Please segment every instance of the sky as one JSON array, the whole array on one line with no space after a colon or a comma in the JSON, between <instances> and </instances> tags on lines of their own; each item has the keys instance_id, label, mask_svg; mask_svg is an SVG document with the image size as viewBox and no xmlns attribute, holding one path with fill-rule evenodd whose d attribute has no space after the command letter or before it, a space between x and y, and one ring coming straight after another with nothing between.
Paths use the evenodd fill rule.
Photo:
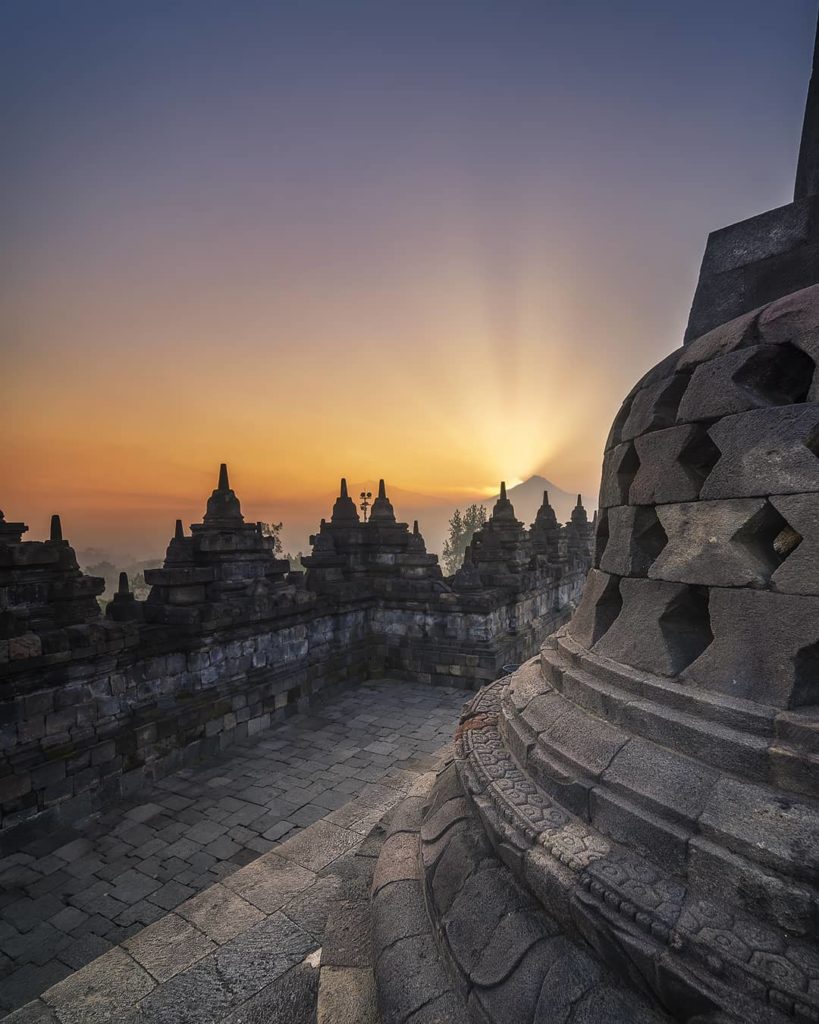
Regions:
<instances>
[{"instance_id":1,"label":"sky","mask_svg":"<svg viewBox=\"0 0 819 1024\"><path fill-rule=\"evenodd\" d=\"M294 546L302 543L302 524L323 514L342 474L355 486L384 477L419 500L460 502L539 472L566 490L596 494L603 442L622 398L645 371L680 344L708 231L790 201L816 20L814 0L163 0L0 0L0 407L0 509L42 538L51 512L60 512L71 543L145 556L163 551L176 517L198 521L223 460L249 519L284 520Z\"/></svg>"}]
</instances>

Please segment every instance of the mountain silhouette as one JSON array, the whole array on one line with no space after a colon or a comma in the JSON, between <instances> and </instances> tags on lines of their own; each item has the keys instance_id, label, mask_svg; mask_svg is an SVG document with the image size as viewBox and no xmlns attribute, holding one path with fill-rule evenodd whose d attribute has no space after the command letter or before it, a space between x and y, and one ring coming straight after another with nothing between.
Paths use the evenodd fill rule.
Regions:
<instances>
[{"instance_id":1,"label":"mountain silhouette","mask_svg":"<svg viewBox=\"0 0 819 1024\"><path fill-rule=\"evenodd\" d=\"M387 492L394 506L397 519L411 524L413 520L417 519L428 550L440 554L449 529L449 521L456 507L462 511L471 504L484 505L489 516L499 494L489 498L484 495L467 495L455 502L451 497L439 498L418 495L390 486L387 480ZM534 475L521 483L507 489L507 495L514 507L517 518L529 527L542 503L544 489L549 492L550 503L555 510L558 522L567 522L577 501L577 492L567 492L540 475ZM596 500L584 497L583 501L590 518L596 505Z\"/></svg>"},{"instance_id":2,"label":"mountain silhouette","mask_svg":"<svg viewBox=\"0 0 819 1024\"><path fill-rule=\"evenodd\" d=\"M577 492L573 493L566 492L543 476L534 475L521 483L507 489L507 496L514 506L517 518L527 526L531 524L543 500L543 492L548 490L550 503L555 510L558 521L562 523L568 521L577 501ZM590 518L597 502L584 496L583 501ZM481 502L486 505L489 513L499 494L491 499L485 499Z\"/></svg>"}]
</instances>

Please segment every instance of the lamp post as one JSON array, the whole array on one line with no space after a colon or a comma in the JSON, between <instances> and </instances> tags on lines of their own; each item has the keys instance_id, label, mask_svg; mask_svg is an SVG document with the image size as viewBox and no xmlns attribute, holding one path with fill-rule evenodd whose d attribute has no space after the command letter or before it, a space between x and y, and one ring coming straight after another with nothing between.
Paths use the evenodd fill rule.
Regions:
<instances>
[{"instance_id":1,"label":"lamp post","mask_svg":"<svg viewBox=\"0 0 819 1024\"><path fill-rule=\"evenodd\" d=\"M372 497L372 492L368 491L362 491L360 494L361 501L360 506L363 516L364 523L368 522L368 514L371 504L370 500Z\"/></svg>"}]
</instances>

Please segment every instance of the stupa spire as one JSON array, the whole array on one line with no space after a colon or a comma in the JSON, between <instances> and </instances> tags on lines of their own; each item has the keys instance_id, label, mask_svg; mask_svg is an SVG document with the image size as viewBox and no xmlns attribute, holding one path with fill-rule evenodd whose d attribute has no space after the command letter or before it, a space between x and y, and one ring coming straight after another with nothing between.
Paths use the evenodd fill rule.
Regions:
<instances>
[{"instance_id":1,"label":"stupa spire","mask_svg":"<svg viewBox=\"0 0 819 1024\"><path fill-rule=\"evenodd\" d=\"M339 495L334 504L331 517L331 523L337 526L349 526L358 524L359 520L358 512L353 501L349 496L347 482L346 478L341 478Z\"/></svg>"},{"instance_id":2,"label":"stupa spire","mask_svg":"<svg viewBox=\"0 0 819 1024\"><path fill-rule=\"evenodd\" d=\"M812 75L808 90L797 170L794 197L796 201L819 193L819 24L818 22L814 49Z\"/></svg>"},{"instance_id":3,"label":"stupa spire","mask_svg":"<svg viewBox=\"0 0 819 1024\"><path fill-rule=\"evenodd\" d=\"M50 531L50 540L55 542L64 540L63 539L60 515L55 514L51 516Z\"/></svg>"},{"instance_id":4,"label":"stupa spire","mask_svg":"<svg viewBox=\"0 0 819 1024\"><path fill-rule=\"evenodd\" d=\"M239 501L229 483L227 465L223 462L220 467L217 487L212 493L207 503L207 510L203 520L205 525L217 526L221 527L238 525L244 522Z\"/></svg>"},{"instance_id":5,"label":"stupa spire","mask_svg":"<svg viewBox=\"0 0 819 1024\"><path fill-rule=\"evenodd\" d=\"M184 530L183 525L181 519L177 519L175 524L175 528L174 539L179 540L184 539Z\"/></svg>"},{"instance_id":6,"label":"stupa spire","mask_svg":"<svg viewBox=\"0 0 819 1024\"><path fill-rule=\"evenodd\" d=\"M372 505L370 516L370 522L395 522L395 516L393 507L387 497L384 479L379 479L378 494Z\"/></svg>"}]
</instances>

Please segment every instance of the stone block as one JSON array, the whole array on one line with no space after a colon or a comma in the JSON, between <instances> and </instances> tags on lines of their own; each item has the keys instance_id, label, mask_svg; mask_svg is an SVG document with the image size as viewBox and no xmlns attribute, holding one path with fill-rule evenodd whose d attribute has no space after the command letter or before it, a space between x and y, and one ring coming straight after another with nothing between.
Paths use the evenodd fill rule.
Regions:
<instances>
[{"instance_id":1,"label":"stone block","mask_svg":"<svg viewBox=\"0 0 819 1024\"><path fill-rule=\"evenodd\" d=\"M654 431L636 438L634 442L638 467L630 485L628 500L631 504L644 505L693 500L698 497L702 484L719 455L719 451L710 439L704 426L695 424L682 424L670 428Z\"/></svg>"},{"instance_id":2,"label":"stone block","mask_svg":"<svg viewBox=\"0 0 819 1024\"><path fill-rule=\"evenodd\" d=\"M756 591L715 588L711 591L709 613L714 640L683 674L691 683L710 690L784 709L819 704L819 598Z\"/></svg>"},{"instance_id":3,"label":"stone block","mask_svg":"<svg viewBox=\"0 0 819 1024\"><path fill-rule=\"evenodd\" d=\"M8 656L10 661L23 660L38 657L42 654L42 643L40 637L33 633L29 633L21 636L9 639L8 644Z\"/></svg>"},{"instance_id":4,"label":"stone block","mask_svg":"<svg viewBox=\"0 0 819 1024\"><path fill-rule=\"evenodd\" d=\"M394 945L382 952L377 964L379 998L383 1021L395 1022L411 1020L422 1008L450 991L450 986L445 972L438 958L434 939L430 933L397 940Z\"/></svg>"},{"instance_id":5,"label":"stone block","mask_svg":"<svg viewBox=\"0 0 819 1024\"><path fill-rule=\"evenodd\" d=\"M796 799L783 800L781 795L767 787L724 776L714 785L700 818L699 830L703 835L736 853L781 873L812 883L819 874L819 848L815 840L819 832L819 809L809 802Z\"/></svg>"},{"instance_id":6,"label":"stone block","mask_svg":"<svg viewBox=\"0 0 819 1024\"><path fill-rule=\"evenodd\" d=\"M762 869L755 863L702 836L694 835L690 841L688 870L689 900L696 907L697 903L709 904L712 916L716 908L731 907L756 919L756 934L760 932L759 924L763 922L783 929L793 937L802 936L815 940L815 899L809 886L786 881L768 869ZM734 934L731 924L731 918L717 910L717 928L725 931L724 941L730 941ZM689 930L688 903L681 919Z\"/></svg>"},{"instance_id":7,"label":"stone block","mask_svg":"<svg viewBox=\"0 0 819 1024\"><path fill-rule=\"evenodd\" d=\"M593 569L589 572L579 605L567 628L568 632L576 642L590 649L610 627L620 613L622 605L618 578L609 575L597 569Z\"/></svg>"},{"instance_id":8,"label":"stone block","mask_svg":"<svg viewBox=\"0 0 819 1024\"><path fill-rule=\"evenodd\" d=\"M714 231L710 233L702 264L701 275L706 276L733 270L787 253L807 243L813 236L813 223L812 212L815 205L812 201L804 200L777 208Z\"/></svg>"},{"instance_id":9,"label":"stone block","mask_svg":"<svg viewBox=\"0 0 819 1024\"><path fill-rule=\"evenodd\" d=\"M358 845L362 839L359 834L330 822L321 820L309 826L277 850L278 855L311 871L318 872L342 855Z\"/></svg>"},{"instance_id":10,"label":"stone block","mask_svg":"<svg viewBox=\"0 0 819 1024\"><path fill-rule=\"evenodd\" d=\"M640 460L634 442L628 441L608 450L604 457L599 498L599 507L603 509L613 506L629 504L630 498L630 489L640 470Z\"/></svg>"},{"instance_id":11,"label":"stone block","mask_svg":"<svg viewBox=\"0 0 819 1024\"><path fill-rule=\"evenodd\" d=\"M61 781L65 778L66 772L66 766L64 761L53 761L32 768L31 773L32 788L39 789Z\"/></svg>"},{"instance_id":12,"label":"stone block","mask_svg":"<svg viewBox=\"0 0 819 1024\"><path fill-rule=\"evenodd\" d=\"M572 770L593 778L599 777L629 738L628 734L614 725L586 712L568 700L560 698L563 708L553 713L552 720L540 734L537 746L559 756Z\"/></svg>"},{"instance_id":13,"label":"stone block","mask_svg":"<svg viewBox=\"0 0 819 1024\"><path fill-rule=\"evenodd\" d=\"M372 887L373 896L388 884L399 881L420 881L421 871L418 854L418 836L414 833L398 833L388 837L384 844L376 866Z\"/></svg>"},{"instance_id":14,"label":"stone block","mask_svg":"<svg viewBox=\"0 0 819 1024\"><path fill-rule=\"evenodd\" d=\"M108 1024L122 1016L157 986L152 978L125 950L116 947L44 992L44 1001L55 1010L63 1024Z\"/></svg>"},{"instance_id":15,"label":"stone block","mask_svg":"<svg viewBox=\"0 0 819 1024\"><path fill-rule=\"evenodd\" d=\"M804 404L755 410L724 418L710 428L709 435L720 450L721 454L699 493L702 500L819 491L819 404Z\"/></svg>"},{"instance_id":16,"label":"stone block","mask_svg":"<svg viewBox=\"0 0 819 1024\"><path fill-rule=\"evenodd\" d=\"M609 537L600 560L600 569L613 575L628 576L644 576L663 549L666 543L666 536L658 519L658 515L653 506L639 506L631 505L612 508L607 511Z\"/></svg>"},{"instance_id":17,"label":"stone block","mask_svg":"<svg viewBox=\"0 0 819 1024\"><path fill-rule=\"evenodd\" d=\"M224 878L221 884L241 897L266 914L272 914L281 907L289 899L315 882L316 874L272 853L261 856L240 870Z\"/></svg>"},{"instance_id":18,"label":"stone block","mask_svg":"<svg viewBox=\"0 0 819 1024\"><path fill-rule=\"evenodd\" d=\"M695 367L699 364L732 351L756 340L758 336L757 329L757 320L760 312L756 309L730 320L687 342L683 349L678 362L678 368L681 370Z\"/></svg>"},{"instance_id":19,"label":"stone block","mask_svg":"<svg viewBox=\"0 0 819 1024\"><path fill-rule=\"evenodd\" d=\"M814 369L813 361L807 354L790 346L754 345L724 354L700 365L696 368L678 409L678 419L682 422L713 419L753 409L804 401L807 397Z\"/></svg>"},{"instance_id":20,"label":"stone block","mask_svg":"<svg viewBox=\"0 0 819 1024\"><path fill-rule=\"evenodd\" d=\"M622 795L597 786L591 792L589 801L590 811L589 819L598 831L616 842L621 843L638 856L663 865L666 870L682 876L685 872L687 860L687 847L692 831L690 827L653 813L643 806L633 803Z\"/></svg>"},{"instance_id":21,"label":"stone block","mask_svg":"<svg viewBox=\"0 0 819 1024\"><path fill-rule=\"evenodd\" d=\"M0 804L4 805L25 795L31 792L32 788L32 783L30 774L26 772L22 774L10 774L0 777Z\"/></svg>"},{"instance_id":22,"label":"stone block","mask_svg":"<svg viewBox=\"0 0 819 1024\"><path fill-rule=\"evenodd\" d=\"M636 392L629 413L622 430L622 440L627 441L650 431L672 426L676 420L678 407L689 381L689 374L680 373L645 386Z\"/></svg>"},{"instance_id":23,"label":"stone block","mask_svg":"<svg viewBox=\"0 0 819 1024\"><path fill-rule=\"evenodd\" d=\"M819 326L819 285L814 285L792 293L766 306L759 314L757 328L760 339L764 342L776 344L798 342L807 336L812 336Z\"/></svg>"},{"instance_id":24,"label":"stone block","mask_svg":"<svg viewBox=\"0 0 819 1024\"><path fill-rule=\"evenodd\" d=\"M145 928L123 943L124 948L159 982L165 982L209 953L216 945L186 920L172 913Z\"/></svg>"},{"instance_id":25,"label":"stone block","mask_svg":"<svg viewBox=\"0 0 819 1024\"><path fill-rule=\"evenodd\" d=\"M348 900L337 901L330 909L322 947L321 961L322 969L326 966L339 967L368 967L372 961L372 954L370 930L370 910L369 901L365 899L356 901Z\"/></svg>"},{"instance_id":26,"label":"stone block","mask_svg":"<svg viewBox=\"0 0 819 1024\"><path fill-rule=\"evenodd\" d=\"M368 966L348 967L326 966L322 963L319 986L316 1014L316 1024L349 1024L352 1020L359 1024L378 1024L380 1019L377 1003L375 982L372 969Z\"/></svg>"},{"instance_id":27,"label":"stone block","mask_svg":"<svg viewBox=\"0 0 819 1024\"><path fill-rule=\"evenodd\" d=\"M699 656L711 640L708 616L708 593L683 584L625 578L620 581L622 609L612 625L593 648L594 652L626 665L661 675L676 675Z\"/></svg>"},{"instance_id":28,"label":"stone block","mask_svg":"<svg viewBox=\"0 0 819 1024\"><path fill-rule=\"evenodd\" d=\"M605 787L626 796L631 800L666 818L692 825L702 812L718 776L717 772L672 750L635 735L617 751L601 777Z\"/></svg>"},{"instance_id":29,"label":"stone block","mask_svg":"<svg viewBox=\"0 0 819 1024\"><path fill-rule=\"evenodd\" d=\"M264 919L264 913L237 893L232 892L221 884L217 883L198 895L192 897L179 905L175 912L194 925L209 938L220 945L257 924Z\"/></svg>"},{"instance_id":30,"label":"stone block","mask_svg":"<svg viewBox=\"0 0 819 1024\"><path fill-rule=\"evenodd\" d=\"M780 562L774 543L784 525L781 516L762 498L684 503L657 507L657 514L668 542L648 571L650 578L687 583L726 587L764 587Z\"/></svg>"}]
</instances>

